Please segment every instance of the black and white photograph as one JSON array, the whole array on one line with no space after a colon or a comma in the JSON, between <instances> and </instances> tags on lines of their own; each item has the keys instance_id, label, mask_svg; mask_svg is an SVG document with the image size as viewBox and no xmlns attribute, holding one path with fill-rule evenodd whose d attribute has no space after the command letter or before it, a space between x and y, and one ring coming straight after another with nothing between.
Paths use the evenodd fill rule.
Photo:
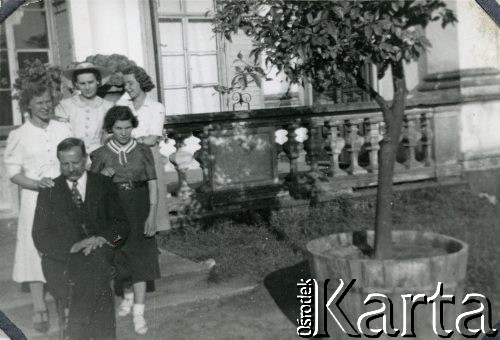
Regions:
<instances>
[{"instance_id":1,"label":"black and white photograph","mask_svg":"<svg viewBox=\"0 0 500 340\"><path fill-rule=\"evenodd\" d=\"M500 251L496 241L500 231L500 0L0 0L0 339L77 340L140 339L274 339L327 338L338 340L361 339L500 339Z\"/></svg>"}]
</instances>

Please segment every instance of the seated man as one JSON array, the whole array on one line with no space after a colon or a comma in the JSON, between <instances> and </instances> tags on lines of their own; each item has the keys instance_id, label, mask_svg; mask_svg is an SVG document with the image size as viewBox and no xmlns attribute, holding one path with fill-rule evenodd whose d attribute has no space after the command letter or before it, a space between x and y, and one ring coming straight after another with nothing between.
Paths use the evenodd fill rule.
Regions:
<instances>
[{"instance_id":1,"label":"seated man","mask_svg":"<svg viewBox=\"0 0 500 340\"><path fill-rule=\"evenodd\" d=\"M60 164L61 175L55 179L53 187L40 190L37 203L33 227L33 237L35 245L42 256L42 266L48 290L65 309L69 309L66 332L68 339L116 339L113 295L110 284L111 279L113 248L123 242L129 231L129 224L120 202L116 189L109 178L85 171L87 156L84 142L75 138L66 138L57 147L57 154Z\"/></svg>"}]
</instances>

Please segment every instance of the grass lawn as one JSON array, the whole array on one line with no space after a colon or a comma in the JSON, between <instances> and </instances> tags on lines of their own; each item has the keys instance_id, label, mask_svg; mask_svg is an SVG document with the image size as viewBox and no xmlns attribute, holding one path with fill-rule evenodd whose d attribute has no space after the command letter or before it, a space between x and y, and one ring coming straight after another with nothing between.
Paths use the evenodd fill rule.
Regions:
<instances>
[{"instance_id":1,"label":"grass lawn","mask_svg":"<svg viewBox=\"0 0 500 340\"><path fill-rule=\"evenodd\" d=\"M161 237L161 244L167 249L182 256L198 261L213 257L217 264L214 270L214 279L223 280L239 276L248 276L260 281L267 275L279 269L293 265L305 259L304 254L301 250L309 240L332 233L373 228L374 214L374 196L358 198L339 198L335 201L312 207L302 207L279 210L273 213L268 224L254 219L249 223L241 216L240 221L219 220L209 228L187 227L175 230ZM465 185L427 188L396 193L394 216L394 228L430 231L452 236L468 242L470 248L466 291L485 294L495 306L493 310L500 308L500 289L495 283L495 275L498 271L500 260L496 237L500 224L500 208L472 194Z\"/></svg>"}]
</instances>

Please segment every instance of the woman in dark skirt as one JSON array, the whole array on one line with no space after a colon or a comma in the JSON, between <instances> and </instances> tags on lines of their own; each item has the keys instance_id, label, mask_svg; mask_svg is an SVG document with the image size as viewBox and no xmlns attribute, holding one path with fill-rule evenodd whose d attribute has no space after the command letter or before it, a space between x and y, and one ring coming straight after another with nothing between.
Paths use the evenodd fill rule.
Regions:
<instances>
[{"instance_id":1,"label":"woman in dark skirt","mask_svg":"<svg viewBox=\"0 0 500 340\"><path fill-rule=\"evenodd\" d=\"M120 199L125 210L131 226L130 234L124 245L116 251L115 262L118 274L116 280L126 288L132 286L132 291L126 291L118 312L119 316L124 316L133 311L134 332L142 335L146 333L148 329L144 316L144 308L146 288L146 282L151 282L160 277L157 248L155 234L156 234L157 186L154 158L149 147L138 143L131 136L132 129L137 127L138 121L129 108L125 106L115 106L107 112L104 122L104 129L113 136L102 147L94 151L91 155L91 171L111 177L119 190Z\"/></svg>"}]
</instances>

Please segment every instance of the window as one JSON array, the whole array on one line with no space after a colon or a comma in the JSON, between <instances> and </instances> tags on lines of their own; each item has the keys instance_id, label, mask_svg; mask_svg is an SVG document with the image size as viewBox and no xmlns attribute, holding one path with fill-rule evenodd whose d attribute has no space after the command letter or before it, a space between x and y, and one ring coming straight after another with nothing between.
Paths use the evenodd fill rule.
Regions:
<instances>
[{"instance_id":1,"label":"window","mask_svg":"<svg viewBox=\"0 0 500 340\"><path fill-rule=\"evenodd\" d=\"M213 11L214 5L213 0L159 0L158 8L161 62L163 78L162 83L167 114L178 114L211 112L220 111L221 105L220 95L212 88L219 83L219 60L217 50L217 41L215 35L212 31L212 24L210 18L205 15L209 11Z\"/></svg>"},{"instance_id":2,"label":"window","mask_svg":"<svg viewBox=\"0 0 500 340\"><path fill-rule=\"evenodd\" d=\"M49 32L48 11L45 0L40 2L32 3L21 7L0 25L0 103L2 103L0 110L0 126L12 125L21 123L21 115L12 104L11 92L13 80L17 77L17 71L28 61L39 59L43 62L52 62L51 49L50 51L51 40Z\"/></svg>"},{"instance_id":3,"label":"window","mask_svg":"<svg viewBox=\"0 0 500 340\"><path fill-rule=\"evenodd\" d=\"M328 104L333 103L337 104L342 103L346 104L349 103L368 102L371 100L368 94L364 91L359 88L356 84L352 83L348 83L343 86L335 88L331 88L322 93L315 92L313 97L315 102L323 104ZM375 82L373 75L373 65L366 65L363 71L363 78L372 86L374 86Z\"/></svg>"}]
</instances>

